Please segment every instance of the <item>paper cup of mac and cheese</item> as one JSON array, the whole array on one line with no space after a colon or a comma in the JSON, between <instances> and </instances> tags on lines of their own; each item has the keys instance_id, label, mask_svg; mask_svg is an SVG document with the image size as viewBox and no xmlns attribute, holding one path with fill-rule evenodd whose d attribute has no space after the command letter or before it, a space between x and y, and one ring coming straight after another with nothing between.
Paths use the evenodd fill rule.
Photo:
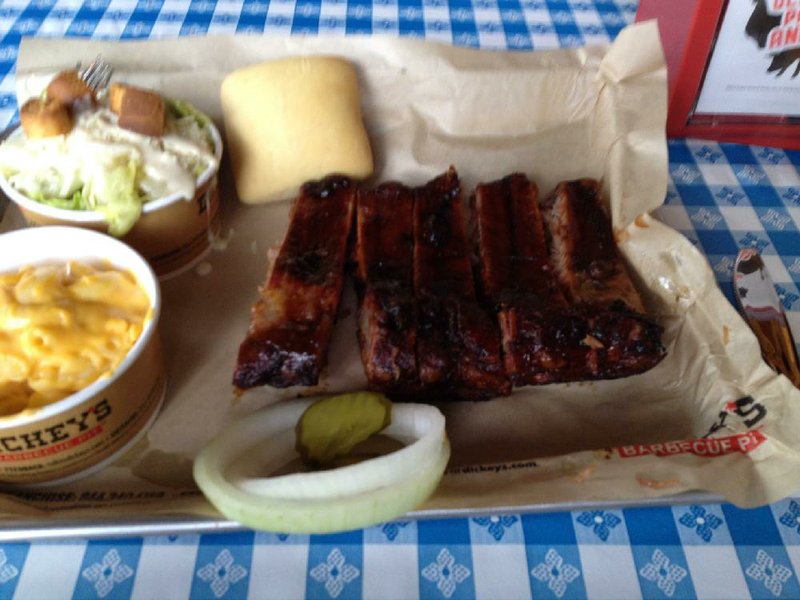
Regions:
<instances>
[{"instance_id":1,"label":"paper cup of mac and cheese","mask_svg":"<svg viewBox=\"0 0 800 600\"><path fill-rule=\"evenodd\" d=\"M78 228L47 226L20 230L0 235L0 484L54 484L85 476L105 466L134 444L153 422L164 400L166 379L157 329L160 310L160 290L156 276L146 261L126 244L106 235Z\"/></svg>"}]
</instances>

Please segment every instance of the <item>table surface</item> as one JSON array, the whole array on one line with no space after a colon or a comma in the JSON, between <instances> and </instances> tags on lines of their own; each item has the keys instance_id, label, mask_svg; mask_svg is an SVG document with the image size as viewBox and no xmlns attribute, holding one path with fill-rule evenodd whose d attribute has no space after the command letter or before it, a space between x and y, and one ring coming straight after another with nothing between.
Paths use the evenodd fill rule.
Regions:
<instances>
[{"instance_id":1,"label":"table surface","mask_svg":"<svg viewBox=\"0 0 800 600\"><path fill-rule=\"evenodd\" d=\"M727 504L664 506L393 522L358 531L326 536L301 536L240 532L8 543L0 545L0 598L417 598L800 598L800 500L789 498L769 506L745 511ZM463 46L536 50L609 42L635 16L636 2L609 0L182 0L1 0L0 11L0 126L17 120L13 67L22 35L116 39L239 33L278 35L375 33L423 37ZM750 246L762 251L795 332L800 332L800 152L697 141L671 141L669 148L670 188L657 216L687 236L708 258L722 290L731 298L732 267L738 248Z\"/></svg>"}]
</instances>

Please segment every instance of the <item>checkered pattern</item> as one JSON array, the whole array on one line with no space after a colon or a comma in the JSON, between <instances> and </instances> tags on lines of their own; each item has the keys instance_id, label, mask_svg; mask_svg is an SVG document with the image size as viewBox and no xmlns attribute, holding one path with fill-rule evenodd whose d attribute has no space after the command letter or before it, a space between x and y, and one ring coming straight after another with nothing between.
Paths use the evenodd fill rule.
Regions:
<instances>
[{"instance_id":1,"label":"checkered pattern","mask_svg":"<svg viewBox=\"0 0 800 600\"><path fill-rule=\"evenodd\" d=\"M295 536L249 533L0 544L0 598L433 598L800 598L800 502L790 499L748 512L725 505L660 507L394 522L355 532L329 536ZM618 0L220 0L3 0L0 4L0 127L17 121L13 68L22 35L116 39L218 34L380 34L421 37L481 48L532 50L608 42L634 17L637 2ZM669 147L671 179L665 205L656 212L661 219L683 233L707 255L722 289L731 298L732 264L739 247L752 246L763 252L795 331L800 333L800 153L763 148L676 140Z\"/></svg>"},{"instance_id":2,"label":"checkered pattern","mask_svg":"<svg viewBox=\"0 0 800 600\"><path fill-rule=\"evenodd\" d=\"M637 5L635 1L613 0L210 0L31 0L4 0L0 5L0 127L16 120L13 73L20 37L27 36L69 37L107 39L138 39L217 34L321 35L378 34L427 38L470 47L529 50L606 43L634 18Z\"/></svg>"},{"instance_id":3,"label":"checkered pattern","mask_svg":"<svg viewBox=\"0 0 800 600\"><path fill-rule=\"evenodd\" d=\"M0 547L0 593L3 598L277 598L640 598L800 598L800 502L788 500L760 509L744 511L726 505L686 506L484 516L465 519L393 522L363 530L327 536L296 536L247 532L228 534L155 537L68 543L7 544ZM164 563L169 562L169 577L164 577Z\"/></svg>"},{"instance_id":4,"label":"checkered pattern","mask_svg":"<svg viewBox=\"0 0 800 600\"><path fill-rule=\"evenodd\" d=\"M793 331L800 334L800 222L800 152L767 148L689 140L672 140L669 147L670 182L665 204L655 212L659 218L684 234L707 256L721 289L735 306L732 282L734 261L740 247L754 247L761 253L773 279Z\"/></svg>"}]
</instances>

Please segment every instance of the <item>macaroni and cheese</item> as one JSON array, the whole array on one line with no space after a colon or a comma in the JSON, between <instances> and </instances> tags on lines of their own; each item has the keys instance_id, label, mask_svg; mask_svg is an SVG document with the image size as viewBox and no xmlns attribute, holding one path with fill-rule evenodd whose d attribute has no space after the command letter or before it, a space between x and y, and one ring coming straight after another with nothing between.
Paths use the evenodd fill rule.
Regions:
<instances>
[{"instance_id":1,"label":"macaroni and cheese","mask_svg":"<svg viewBox=\"0 0 800 600\"><path fill-rule=\"evenodd\" d=\"M17 273L0 274L0 416L16 414L26 410L34 410L77 392L98 379L112 374L139 337L146 322L152 315L151 304L147 295L131 273L117 269L109 265L68 262L64 263L22 267Z\"/></svg>"}]
</instances>

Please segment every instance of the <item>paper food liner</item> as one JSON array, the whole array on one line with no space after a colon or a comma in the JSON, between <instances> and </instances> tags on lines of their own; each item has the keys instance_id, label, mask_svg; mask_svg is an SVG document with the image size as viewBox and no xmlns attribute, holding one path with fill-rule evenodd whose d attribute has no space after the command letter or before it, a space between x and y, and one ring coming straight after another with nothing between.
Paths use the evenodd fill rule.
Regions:
<instances>
[{"instance_id":1,"label":"paper food liner","mask_svg":"<svg viewBox=\"0 0 800 600\"><path fill-rule=\"evenodd\" d=\"M720 494L738 505L751 506L775 501L796 491L800 469L800 392L762 363L756 338L722 294L704 257L680 234L646 215L664 201L667 180L666 72L656 26L653 22L626 27L611 46L533 53L465 50L423 41L386 38L219 37L137 42L23 39L16 69L20 87L100 54L114 65L116 78L190 100L222 125L218 94L222 77L233 69L269 58L321 54L341 55L357 65L365 118L376 160L375 182L393 179L419 185L455 164L468 194L477 182L497 179L513 171L527 172L545 195L561 180L583 177L601 178L610 201L617 236L651 316L664 327L665 360L646 374L615 380L519 388L509 397L478 403L443 403L453 453L448 472L424 510L484 509L592 502L628 502L699 489ZM226 163L220 183L224 225L214 249L202 267L163 284L162 329L169 379L165 408L145 439L119 461L98 474L66 486L14 492L0 497L0 510L7 515L74 516L90 508L93 517L174 512L215 515L194 486L191 473L193 456L233 419L282 398L319 390L256 388L237 399L230 381L239 345L248 327L249 311L267 269L267 250L284 236L290 202L248 207L237 201ZM320 391L332 392L365 388L356 337L354 292L348 282L326 372ZM21 222L9 213L5 228Z\"/></svg>"}]
</instances>

